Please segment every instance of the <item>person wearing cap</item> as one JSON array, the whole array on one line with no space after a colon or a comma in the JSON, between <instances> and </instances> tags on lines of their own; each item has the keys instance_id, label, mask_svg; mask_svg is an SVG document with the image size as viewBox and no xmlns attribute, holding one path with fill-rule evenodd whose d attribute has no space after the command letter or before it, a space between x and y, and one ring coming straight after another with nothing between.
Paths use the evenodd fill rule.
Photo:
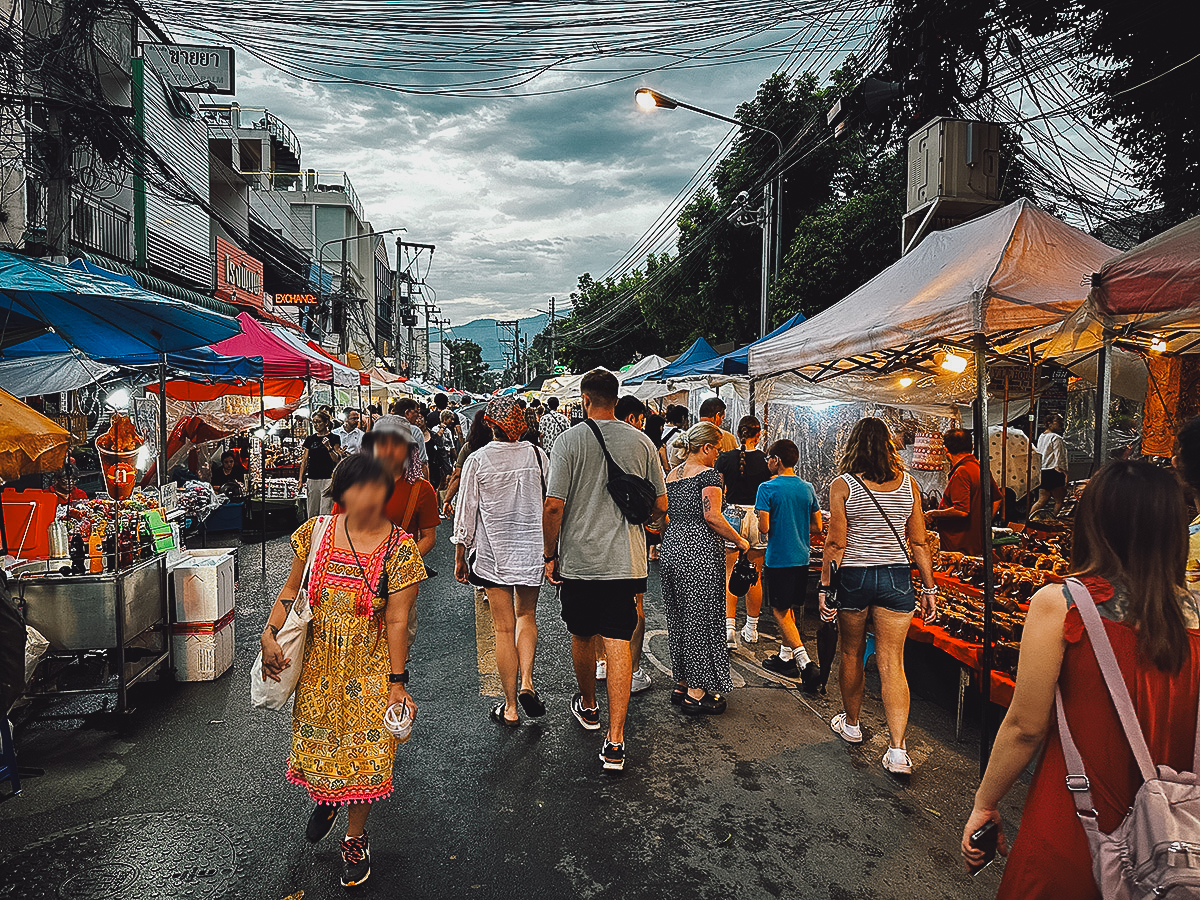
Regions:
<instances>
[{"instance_id":1,"label":"person wearing cap","mask_svg":"<svg viewBox=\"0 0 1200 900\"><path fill-rule=\"evenodd\" d=\"M485 590L494 626L496 660L505 698L491 709L490 716L496 723L515 728L520 722L518 706L533 718L545 714L545 706L532 681L537 639L536 606L544 571L541 522L549 458L540 448L521 438L528 428L524 413L511 396L491 399L483 414L490 427L495 438L464 461L454 531L456 580Z\"/></svg>"}]
</instances>

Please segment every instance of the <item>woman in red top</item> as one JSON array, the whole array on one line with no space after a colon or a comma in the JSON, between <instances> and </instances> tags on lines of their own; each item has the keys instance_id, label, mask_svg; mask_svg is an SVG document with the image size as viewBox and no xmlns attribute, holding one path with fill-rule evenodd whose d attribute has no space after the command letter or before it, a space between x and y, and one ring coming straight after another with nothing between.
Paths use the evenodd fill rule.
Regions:
<instances>
[{"instance_id":1,"label":"woman in red top","mask_svg":"<svg viewBox=\"0 0 1200 900\"><path fill-rule=\"evenodd\" d=\"M1052 898L1056 900L1099 900L1088 843L1065 783L1067 771L1053 710L1055 685L1061 688L1065 713L1084 760L1101 832L1111 833L1123 819L1142 781L1081 620L1061 585L1043 587L1032 599L1024 629L1014 698L999 733L961 843L967 862L977 862L982 854L970 847L969 836L990 819L1000 823L998 804L1046 740L1046 747L1030 786L1018 834L1000 886L998 898ZM1178 483L1170 473L1143 462L1117 460L1093 478L1081 498L1075 522L1072 567L1097 604L1155 764L1185 771L1192 769L1200 673L1200 623L1194 598L1183 588L1187 548L1187 515ZM1007 852L1002 831L999 851Z\"/></svg>"}]
</instances>

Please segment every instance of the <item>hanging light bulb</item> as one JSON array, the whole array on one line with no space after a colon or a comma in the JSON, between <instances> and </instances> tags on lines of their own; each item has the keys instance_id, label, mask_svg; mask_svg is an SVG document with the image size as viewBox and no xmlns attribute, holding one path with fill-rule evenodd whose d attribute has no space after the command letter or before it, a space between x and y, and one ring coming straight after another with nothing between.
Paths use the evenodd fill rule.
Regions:
<instances>
[{"instance_id":1,"label":"hanging light bulb","mask_svg":"<svg viewBox=\"0 0 1200 900\"><path fill-rule=\"evenodd\" d=\"M108 394L105 399L105 402L108 407L114 409L128 409L131 399L130 391L124 387L120 387Z\"/></svg>"},{"instance_id":2,"label":"hanging light bulb","mask_svg":"<svg viewBox=\"0 0 1200 900\"><path fill-rule=\"evenodd\" d=\"M898 383L901 388L904 389L911 387L914 382L913 376L908 375L903 375L898 379Z\"/></svg>"},{"instance_id":3,"label":"hanging light bulb","mask_svg":"<svg viewBox=\"0 0 1200 900\"><path fill-rule=\"evenodd\" d=\"M968 361L966 358L951 351L945 351L938 354L941 358L938 364L944 370L957 374L961 374L967 369Z\"/></svg>"},{"instance_id":4,"label":"hanging light bulb","mask_svg":"<svg viewBox=\"0 0 1200 900\"><path fill-rule=\"evenodd\" d=\"M1156 353L1164 353L1167 349L1167 344L1161 337L1155 336L1151 342L1150 351Z\"/></svg>"}]
</instances>

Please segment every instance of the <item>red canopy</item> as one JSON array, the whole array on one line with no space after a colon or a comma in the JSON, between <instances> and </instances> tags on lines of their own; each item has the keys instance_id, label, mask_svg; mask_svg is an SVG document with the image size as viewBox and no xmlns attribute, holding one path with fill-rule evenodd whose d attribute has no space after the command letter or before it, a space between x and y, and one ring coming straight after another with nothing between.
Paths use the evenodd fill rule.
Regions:
<instances>
[{"instance_id":1,"label":"red canopy","mask_svg":"<svg viewBox=\"0 0 1200 900\"><path fill-rule=\"evenodd\" d=\"M370 385L370 376L368 372L355 369L327 352L317 344L310 340L306 340L306 344L320 355L338 365L352 370L358 372L359 385Z\"/></svg>"},{"instance_id":2,"label":"red canopy","mask_svg":"<svg viewBox=\"0 0 1200 900\"><path fill-rule=\"evenodd\" d=\"M1181 311L1191 308L1200 311L1200 217L1196 217L1164 232L1103 264L1099 272L1098 283L1091 291L1090 299L1097 314L1112 316L1148 315Z\"/></svg>"},{"instance_id":3,"label":"red canopy","mask_svg":"<svg viewBox=\"0 0 1200 900\"><path fill-rule=\"evenodd\" d=\"M333 372L332 365L301 352L248 314L244 312L237 316L243 333L212 346L216 352L234 356L259 356L263 358L264 377L269 378L288 379L309 377L320 380L330 380Z\"/></svg>"}]
</instances>

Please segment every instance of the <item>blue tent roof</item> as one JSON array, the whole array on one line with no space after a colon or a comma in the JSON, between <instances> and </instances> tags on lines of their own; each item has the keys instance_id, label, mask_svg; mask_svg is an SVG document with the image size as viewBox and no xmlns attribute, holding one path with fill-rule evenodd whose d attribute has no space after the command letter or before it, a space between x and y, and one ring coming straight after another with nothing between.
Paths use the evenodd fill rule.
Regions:
<instances>
[{"instance_id":1,"label":"blue tent roof","mask_svg":"<svg viewBox=\"0 0 1200 900\"><path fill-rule=\"evenodd\" d=\"M263 376L262 357L223 356L206 346L167 354L167 366L172 376L218 381L240 381L257 380ZM58 334L49 333L0 351L0 357L11 359L69 354L74 351ZM144 352L120 356L101 356L88 354L88 358L104 364L138 368L158 365L158 355Z\"/></svg>"},{"instance_id":2,"label":"blue tent roof","mask_svg":"<svg viewBox=\"0 0 1200 900\"><path fill-rule=\"evenodd\" d=\"M164 297L110 278L86 273L73 268L0 251L0 314L11 311L54 328L69 344L90 355L122 356L148 352L171 352L209 345L240 333L238 321L188 303Z\"/></svg>"},{"instance_id":3,"label":"blue tent roof","mask_svg":"<svg viewBox=\"0 0 1200 900\"><path fill-rule=\"evenodd\" d=\"M639 384L647 380L656 381L691 373L693 367L712 359L719 357L717 352L703 337L699 337L689 348L672 362L658 371L647 373L641 376L628 379L622 383L629 385Z\"/></svg>"},{"instance_id":4,"label":"blue tent roof","mask_svg":"<svg viewBox=\"0 0 1200 900\"><path fill-rule=\"evenodd\" d=\"M627 380L625 384L638 384L644 381L658 381L695 375L713 374L724 375L748 374L748 350L762 341L772 338L796 326L805 320L804 314L798 313L762 338L721 357L703 338L698 339L689 349L672 363L656 372L652 372L637 378Z\"/></svg>"}]
</instances>

